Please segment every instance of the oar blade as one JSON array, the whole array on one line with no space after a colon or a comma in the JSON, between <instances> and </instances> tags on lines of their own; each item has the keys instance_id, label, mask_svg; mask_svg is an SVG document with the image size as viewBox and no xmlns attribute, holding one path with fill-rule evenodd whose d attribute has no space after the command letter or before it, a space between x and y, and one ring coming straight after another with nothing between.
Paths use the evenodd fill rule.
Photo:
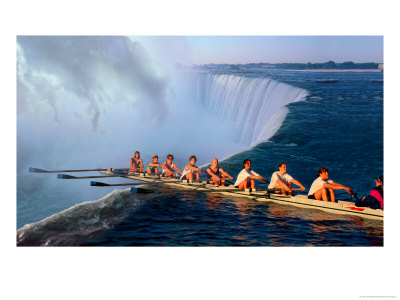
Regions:
<instances>
[{"instance_id":1,"label":"oar blade","mask_svg":"<svg viewBox=\"0 0 400 300\"><path fill-rule=\"evenodd\" d=\"M29 172L36 173L48 173L48 171L42 169L29 167Z\"/></svg>"},{"instance_id":2,"label":"oar blade","mask_svg":"<svg viewBox=\"0 0 400 300\"><path fill-rule=\"evenodd\" d=\"M58 173L57 178L62 179L76 179L77 177L69 175L63 174L59 174Z\"/></svg>"},{"instance_id":3,"label":"oar blade","mask_svg":"<svg viewBox=\"0 0 400 300\"><path fill-rule=\"evenodd\" d=\"M113 172L115 174L128 174L128 169L114 169Z\"/></svg>"},{"instance_id":4,"label":"oar blade","mask_svg":"<svg viewBox=\"0 0 400 300\"><path fill-rule=\"evenodd\" d=\"M146 194L150 193L154 193L156 191L152 190L141 188L132 187L131 189L131 193Z\"/></svg>"},{"instance_id":5,"label":"oar blade","mask_svg":"<svg viewBox=\"0 0 400 300\"><path fill-rule=\"evenodd\" d=\"M101 182L91 181L90 185L93 186L109 186L109 184L103 183Z\"/></svg>"}]
</instances>

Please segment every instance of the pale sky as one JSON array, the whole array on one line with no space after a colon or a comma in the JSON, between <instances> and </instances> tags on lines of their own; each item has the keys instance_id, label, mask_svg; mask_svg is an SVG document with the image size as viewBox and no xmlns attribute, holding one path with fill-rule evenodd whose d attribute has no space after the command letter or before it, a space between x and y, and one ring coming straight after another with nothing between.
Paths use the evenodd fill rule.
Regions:
<instances>
[{"instance_id":1,"label":"pale sky","mask_svg":"<svg viewBox=\"0 0 400 300\"><path fill-rule=\"evenodd\" d=\"M184 65L193 64L223 63L234 64L239 64L263 62L268 63L318 63L330 61L340 62L351 61L358 63L371 62L379 63L383 62L383 36L299 36L235 36L147 36L131 37L131 39L141 42L156 60L173 63L180 63Z\"/></svg>"},{"instance_id":2,"label":"pale sky","mask_svg":"<svg viewBox=\"0 0 400 300\"><path fill-rule=\"evenodd\" d=\"M383 36L194 36L192 37L185 37L192 50L192 56L194 63L200 64L213 63L231 63L235 64L257 62L267 62L272 63L289 62L310 63L325 62L331 60L338 62L350 61L357 62L383 62Z\"/></svg>"}]
</instances>

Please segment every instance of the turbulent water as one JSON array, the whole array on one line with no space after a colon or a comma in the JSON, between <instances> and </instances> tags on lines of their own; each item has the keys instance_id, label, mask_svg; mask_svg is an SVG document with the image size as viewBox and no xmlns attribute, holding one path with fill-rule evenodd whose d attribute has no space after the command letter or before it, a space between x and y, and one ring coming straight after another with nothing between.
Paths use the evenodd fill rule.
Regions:
<instances>
[{"instance_id":1,"label":"turbulent water","mask_svg":"<svg viewBox=\"0 0 400 300\"><path fill-rule=\"evenodd\" d=\"M170 109L162 127L156 131L151 127L135 127L137 119L118 122L112 126L120 127L124 134L100 133L106 140L103 145L93 136L88 140L67 138L81 148L81 152L69 152L64 162L61 158L67 154L49 144L52 139L56 140L57 127L61 133L68 129L72 134L78 134L74 124L64 128L61 115L55 129L40 137L35 124L25 111L18 117L17 239L18 245L183 245L220 246L253 245L278 246L356 246L383 245L383 228L381 222L270 203L258 203L251 200L199 193L195 194L163 188L152 194L140 195L108 187L98 188L90 187L87 181L59 180L49 174L33 174L27 172L27 165L51 169L56 167L81 168L83 163L94 165L95 159L105 158L110 167L123 167L132 152L120 148L141 149L146 163L154 152L162 157L169 152L174 152L178 166L183 167L189 155L197 154L200 164L208 163L213 157L226 158L220 165L234 177L241 170L243 158L250 158L256 171L269 179L280 161L288 162L288 172L308 188L316 177L319 166L329 167L331 179L351 187L362 196L374 186L373 178L383 174L383 75L379 73L319 73L250 68L239 70L224 68L212 69L204 67L199 70L181 70L175 80L174 102L167 97ZM112 109L104 102L91 99L101 113L89 123L105 127L108 112L116 112L126 104ZM141 128L139 138L127 139L131 121L133 128ZM37 96L38 91L31 90L35 85L25 71L23 79L31 84L30 92ZM100 147L101 156L90 150L90 145ZM36 152L48 151L47 160L40 157ZM107 158L107 154L115 150L116 158ZM122 179L110 179L106 182L127 182ZM64 151L72 147L65 143ZM59 164L50 163L54 158Z\"/></svg>"}]
</instances>

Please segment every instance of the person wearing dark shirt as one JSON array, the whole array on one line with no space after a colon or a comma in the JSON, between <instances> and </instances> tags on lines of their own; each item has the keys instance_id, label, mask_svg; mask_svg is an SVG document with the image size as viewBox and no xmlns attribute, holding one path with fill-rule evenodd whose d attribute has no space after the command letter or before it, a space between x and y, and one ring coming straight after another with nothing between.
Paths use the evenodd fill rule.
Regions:
<instances>
[{"instance_id":1,"label":"person wearing dark shirt","mask_svg":"<svg viewBox=\"0 0 400 300\"><path fill-rule=\"evenodd\" d=\"M383 176L379 176L378 178L374 178L376 184L376 188L372 189L368 196L364 197L360 200L357 200L355 204L359 207L369 207L373 209L383 209Z\"/></svg>"}]
</instances>

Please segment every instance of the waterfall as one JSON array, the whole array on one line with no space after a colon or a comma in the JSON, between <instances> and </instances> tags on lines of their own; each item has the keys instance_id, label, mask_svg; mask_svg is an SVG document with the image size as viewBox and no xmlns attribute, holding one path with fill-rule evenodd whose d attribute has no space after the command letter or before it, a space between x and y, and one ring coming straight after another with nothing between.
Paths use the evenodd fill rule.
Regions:
<instances>
[{"instance_id":1,"label":"waterfall","mask_svg":"<svg viewBox=\"0 0 400 300\"><path fill-rule=\"evenodd\" d=\"M196 91L197 100L201 105L210 110L223 119L233 121L237 126L237 137L241 143L249 146L253 146L261 142L268 140L280 127L288 112L286 105L296 102L304 100L308 93L306 90L299 88L267 78L261 78L227 74L222 74L200 73L198 76Z\"/></svg>"}]
</instances>

